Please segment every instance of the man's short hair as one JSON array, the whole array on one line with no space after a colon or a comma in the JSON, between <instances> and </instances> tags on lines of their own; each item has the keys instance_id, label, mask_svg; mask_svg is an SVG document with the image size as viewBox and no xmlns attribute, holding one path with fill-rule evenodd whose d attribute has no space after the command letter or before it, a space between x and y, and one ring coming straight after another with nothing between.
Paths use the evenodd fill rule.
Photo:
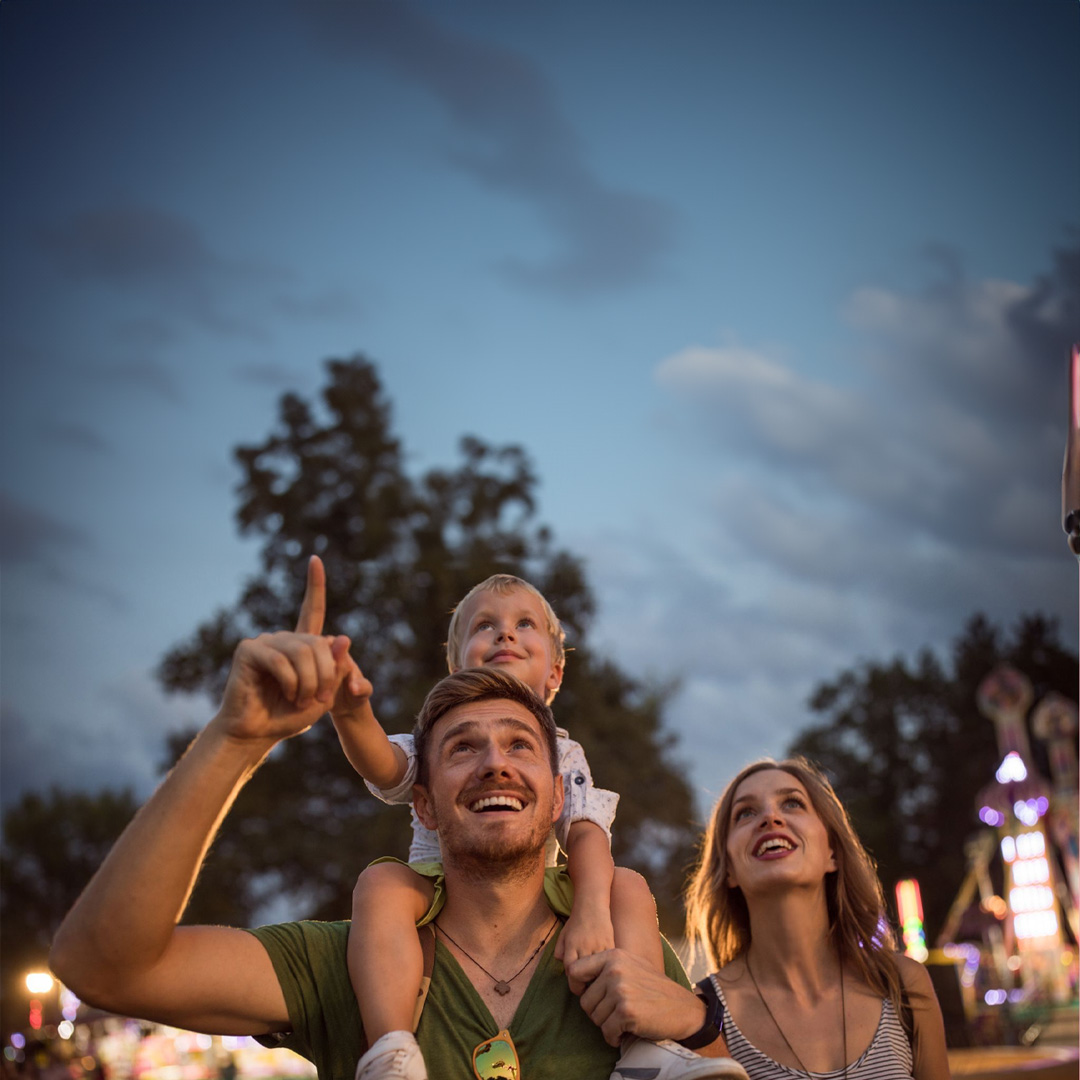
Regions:
<instances>
[{"instance_id":1,"label":"man's short hair","mask_svg":"<svg viewBox=\"0 0 1080 1080\"><path fill-rule=\"evenodd\" d=\"M457 671L443 678L429 692L417 717L413 732L417 764L417 782L426 785L428 781L428 766L427 759L431 732L435 724L450 711L462 705L491 700L507 700L523 706L536 718L548 747L552 773L557 773L556 726L551 709L527 686L513 675L491 668L470 668Z\"/></svg>"}]
</instances>

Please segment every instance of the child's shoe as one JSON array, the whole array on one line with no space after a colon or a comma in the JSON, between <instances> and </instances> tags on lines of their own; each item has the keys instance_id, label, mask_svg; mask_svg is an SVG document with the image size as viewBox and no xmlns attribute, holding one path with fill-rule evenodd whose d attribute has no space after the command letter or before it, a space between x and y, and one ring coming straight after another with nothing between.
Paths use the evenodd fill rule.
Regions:
<instances>
[{"instance_id":1,"label":"child's shoe","mask_svg":"<svg viewBox=\"0 0 1080 1080\"><path fill-rule=\"evenodd\" d=\"M657 1042L629 1037L623 1041L622 1051L610 1080L720 1080L748 1080L747 1074L741 1065L729 1058L703 1058L670 1039Z\"/></svg>"},{"instance_id":2,"label":"child's shoe","mask_svg":"<svg viewBox=\"0 0 1080 1080\"><path fill-rule=\"evenodd\" d=\"M360 1059L356 1067L355 1080L428 1080L428 1075L421 1051L413 1033L406 1031L391 1031L379 1038Z\"/></svg>"}]
</instances>

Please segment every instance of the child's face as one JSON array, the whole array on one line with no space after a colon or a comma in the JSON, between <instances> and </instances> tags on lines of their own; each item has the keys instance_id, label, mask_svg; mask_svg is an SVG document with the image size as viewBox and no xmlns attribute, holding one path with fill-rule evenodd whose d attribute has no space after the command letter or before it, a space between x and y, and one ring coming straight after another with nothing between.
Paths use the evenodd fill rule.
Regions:
<instances>
[{"instance_id":1,"label":"child's face","mask_svg":"<svg viewBox=\"0 0 1080 1080\"><path fill-rule=\"evenodd\" d=\"M549 701L562 682L562 663L554 664L552 643L547 627L543 609L538 598L526 590L515 589L502 595L488 591L477 593L468 603L464 616L464 638L461 654L464 667L492 667L504 670L520 679L544 701Z\"/></svg>"}]
</instances>

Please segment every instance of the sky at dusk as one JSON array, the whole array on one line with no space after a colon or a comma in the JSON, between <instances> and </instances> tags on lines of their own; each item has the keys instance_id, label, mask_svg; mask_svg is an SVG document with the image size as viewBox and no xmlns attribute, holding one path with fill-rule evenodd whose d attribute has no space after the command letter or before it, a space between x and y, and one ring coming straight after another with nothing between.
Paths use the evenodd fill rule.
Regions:
<instances>
[{"instance_id":1,"label":"sky at dusk","mask_svg":"<svg viewBox=\"0 0 1080 1080\"><path fill-rule=\"evenodd\" d=\"M805 702L814 686L858 662L947 646L976 610L1005 625L1034 610L1058 617L1066 646L1076 648L1077 571L1059 521L1069 342L1080 338L1080 10L1074 0L880 3L716 2L327 3L320 0L144 3L7 0L0 7L2 202L0 559L2 563L2 802L48 787L152 789L168 731L209 719L210 703L161 693L153 668L258 571L258 546L236 532L234 446L266 438L285 390L313 398L325 381L324 360L363 352L377 364L412 471L455 464L461 436L524 446L540 478L538 517L584 564L598 604L592 644L634 676L678 683L665 712L703 810L742 763L780 753L811 717Z\"/></svg>"}]
</instances>

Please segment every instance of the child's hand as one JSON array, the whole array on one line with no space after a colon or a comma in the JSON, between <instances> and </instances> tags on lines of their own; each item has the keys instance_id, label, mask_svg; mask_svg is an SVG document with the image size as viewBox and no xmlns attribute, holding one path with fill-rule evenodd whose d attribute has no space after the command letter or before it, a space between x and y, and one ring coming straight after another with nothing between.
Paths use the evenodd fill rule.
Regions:
<instances>
[{"instance_id":1,"label":"child's hand","mask_svg":"<svg viewBox=\"0 0 1080 1080\"><path fill-rule=\"evenodd\" d=\"M354 659L350 655L347 659L347 673L340 685L331 706L331 718L336 727L339 723L349 723L358 720L366 720L371 712L370 699L373 692L372 683L364 675Z\"/></svg>"},{"instance_id":2,"label":"child's hand","mask_svg":"<svg viewBox=\"0 0 1080 1080\"><path fill-rule=\"evenodd\" d=\"M356 719L365 719L370 710L369 700L374 690L351 655L347 659L346 675L337 692L331 710L335 724L339 721L346 723ZM295 632L302 634L322 635L326 611L326 579L324 565L316 555L309 559L305 592Z\"/></svg>"},{"instance_id":3,"label":"child's hand","mask_svg":"<svg viewBox=\"0 0 1080 1080\"><path fill-rule=\"evenodd\" d=\"M614 935L610 912L606 907L589 910L582 903L575 903L556 946L555 955L567 968L580 957L588 956L614 948ZM579 995L584 991L588 984L582 980L573 978L568 974L569 987L574 994Z\"/></svg>"}]
</instances>

